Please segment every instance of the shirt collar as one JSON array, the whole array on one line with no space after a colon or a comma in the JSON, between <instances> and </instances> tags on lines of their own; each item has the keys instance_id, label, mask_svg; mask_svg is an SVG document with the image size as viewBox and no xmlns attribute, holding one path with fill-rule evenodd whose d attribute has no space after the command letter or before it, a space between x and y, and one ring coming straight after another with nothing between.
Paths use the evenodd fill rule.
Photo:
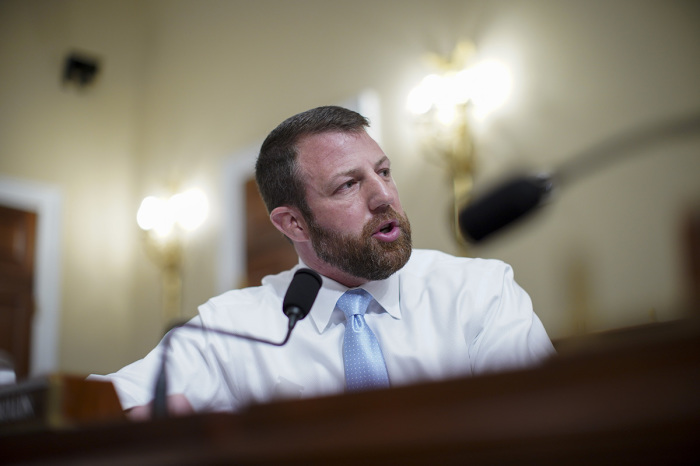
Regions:
<instances>
[{"instance_id":1,"label":"shirt collar","mask_svg":"<svg viewBox=\"0 0 700 466\"><path fill-rule=\"evenodd\" d=\"M311 309L309 316L314 323L319 333L323 333L330 323L337 301L349 288L327 277L322 276L323 284ZM370 293L383 309L394 318L399 319L401 318L399 303L399 278L398 272L393 274L388 278L384 280L368 282L360 287ZM303 267L308 267L300 260L297 269Z\"/></svg>"}]
</instances>

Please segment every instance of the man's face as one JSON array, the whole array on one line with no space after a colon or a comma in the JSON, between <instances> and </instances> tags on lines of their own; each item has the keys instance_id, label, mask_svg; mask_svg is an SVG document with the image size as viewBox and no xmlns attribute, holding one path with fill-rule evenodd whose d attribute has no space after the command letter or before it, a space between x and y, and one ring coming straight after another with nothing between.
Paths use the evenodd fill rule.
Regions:
<instances>
[{"instance_id":1,"label":"man's face","mask_svg":"<svg viewBox=\"0 0 700 466\"><path fill-rule=\"evenodd\" d=\"M405 265L411 255L411 232L409 222L401 206L397 189L391 176L389 160L376 143L364 131L356 134L334 132L306 137L300 141L298 161L306 187L307 202L314 218L306 219L312 246L319 259L349 275L368 280L385 279Z\"/></svg>"}]
</instances>

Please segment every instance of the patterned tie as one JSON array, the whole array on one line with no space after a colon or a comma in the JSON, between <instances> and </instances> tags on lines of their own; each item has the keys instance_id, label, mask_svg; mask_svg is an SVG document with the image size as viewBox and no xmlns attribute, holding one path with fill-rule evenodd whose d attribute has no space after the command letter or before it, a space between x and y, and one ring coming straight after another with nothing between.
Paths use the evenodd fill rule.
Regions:
<instances>
[{"instance_id":1,"label":"patterned tie","mask_svg":"<svg viewBox=\"0 0 700 466\"><path fill-rule=\"evenodd\" d=\"M352 289L343 294L337 302L337 307L345 313L347 319L343 348L347 391L353 391L377 388L389 388L389 380L383 356L378 342L374 334L365 321L364 315L369 305L373 300L372 296L363 289Z\"/></svg>"}]
</instances>

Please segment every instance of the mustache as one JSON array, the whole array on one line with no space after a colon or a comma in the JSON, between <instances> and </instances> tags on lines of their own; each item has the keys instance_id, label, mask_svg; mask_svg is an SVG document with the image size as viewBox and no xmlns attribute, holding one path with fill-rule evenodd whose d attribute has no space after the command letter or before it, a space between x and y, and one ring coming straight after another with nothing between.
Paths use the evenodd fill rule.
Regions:
<instances>
[{"instance_id":1,"label":"mustache","mask_svg":"<svg viewBox=\"0 0 700 466\"><path fill-rule=\"evenodd\" d=\"M406 216L398 213L390 206L383 212L376 215L366 223L363 229L363 235L371 235L379 229L384 224L391 221L396 220L398 224L398 227L405 231L410 231L410 227Z\"/></svg>"}]
</instances>

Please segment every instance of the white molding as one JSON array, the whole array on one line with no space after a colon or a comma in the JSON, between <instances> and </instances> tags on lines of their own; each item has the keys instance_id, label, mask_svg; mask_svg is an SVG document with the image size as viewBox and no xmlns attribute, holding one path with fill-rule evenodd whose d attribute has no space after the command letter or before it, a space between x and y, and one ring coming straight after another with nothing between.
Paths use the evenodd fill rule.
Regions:
<instances>
[{"instance_id":1,"label":"white molding","mask_svg":"<svg viewBox=\"0 0 700 466\"><path fill-rule=\"evenodd\" d=\"M244 277L246 260L245 253L245 183L247 179L254 175L254 168L259 149L263 141L262 138L255 143L235 153L224 161L222 185L223 189L222 211L223 213L217 277L217 292L222 293L241 283ZM381 147L381 118L379 98L377 93L372 90L366 90L339 105L352 109L369 118L371 125L367 132Z\"/></svg>"},{"instance_id":2,"label":"white molding","mask_svg":"<svg viewBox=\"0 0 700 466\"><path fill-rule=\"evenodd\" d=\"M32 327L30 373L31 377L52 373L58 371L58 360L61 296L60 289L60 259L62 194L56 187L23 180L0 176L0 204L9 207L33 212L37 214L36 248L35 253L35 277L34 284L36 304Z\"/></svg>"}]
</instances>

